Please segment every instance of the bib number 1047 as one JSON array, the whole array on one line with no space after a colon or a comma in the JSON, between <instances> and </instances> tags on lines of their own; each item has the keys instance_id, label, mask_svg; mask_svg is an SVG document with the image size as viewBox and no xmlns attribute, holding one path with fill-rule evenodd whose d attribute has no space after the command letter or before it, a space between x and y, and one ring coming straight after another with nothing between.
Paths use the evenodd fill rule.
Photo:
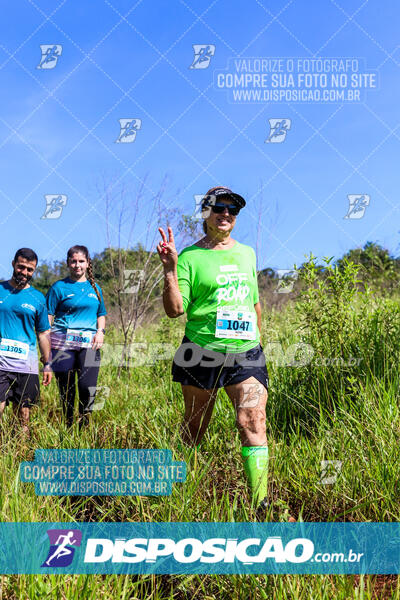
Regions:
<instances>
[{"instance_id":1,"label":"bib number 1047","mask_svg":"<svg viewBox=\"0 0 400 600\"><path fill-rule=\"evenodd\" d=\"M227 338L253 340L256 339L256 316L255 312L248 311L244 312L236 310L218 309L217 312L216 328L215 335L218 338Z\"/></svg>"},{"instance_id":2,"label":"bib number 1047","mask_svg":"<svg viewBox=\"0 0 400 600\"><path fill-rule=\"evenodd\" d=\"M227 330L230 331L230 330L239 331L237 330L247 331L249 330L250 322L248 321L241 321L228 319L227 322Z\"/></svg>"}]
</instances>

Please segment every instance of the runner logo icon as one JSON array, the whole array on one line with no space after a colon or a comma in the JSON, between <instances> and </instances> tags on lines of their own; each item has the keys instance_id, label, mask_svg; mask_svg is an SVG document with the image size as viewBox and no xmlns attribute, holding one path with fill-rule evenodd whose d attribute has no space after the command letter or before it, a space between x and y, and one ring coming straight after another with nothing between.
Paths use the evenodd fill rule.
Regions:
<instances>
[{"instance_id":1,"label":"runner logo icon","mask_svg":"<svg viewBox=\"0 0 400 600\"><path fill-rule=\"evenodd\" d=\"M349 194L347 197L349 202L349 206L347 214L343 217L346 219L361 219L370 203L370 196L366 194Z\"/></svg>"},{"instance_id":2,"label":"runner logo icon","mask_svg":"<svg viewBox=\"0 0 400 600\"><path fill-rule=\"evenodd\" d=\"M53 529L47 531L50 543L50 548L46 559L40 567L65 567L71 564L74 556L75 550L74 546L78 548L81 544L82 538L82 533L80 530L68 529Z\"/></svg>"},{"instance_id":3,"label":"runner logo icon","mask_svg":"<svg viewBox=\"0 0 400 600\"><path fill-rule=\"evenodd\" d=\"M291 127L291 119L275 119L269 119L270 133L264 143L279 143L283 142L286 138L287 133Z\"/></svg>"},{"instance_id":4,"label":"runner logo icon","mask_svg":"<svg viewBox=\"0 0 400 600\"><path fill-rule=\"evenodd\" d=\"M131 143L135 141L137 132L141 127L142 122L141 119L135 118L123 119L119 119L120 128L120 132L118 138L114 141L117 143Z\"/></svg>"},{"instance_id":5,"label":"runner logo icon","mask_svg":"<svg viewBox=\"0 0 400 600\"><path fill-rule=\"evenodd\" d=\"M45 196L46 206L44 214L41 217L41 219L57 219L61 216L63 209L66 205L67 201L67 196L63 194L46 194Z\"/></svg>"},{"instance_id":6,"label":"runner logo icon","mask_svg":"<svg viewBox=\"0 0 400 600\"><path fill-rule=\"evenodd\" d=\"M193 61L189 68L192 69L203 69L208 68L211 60L215 53L215 45L209 44L193 44L194 56Z\"/></svg>"},{"instance_id":7,"label":"runner logo icon","mask_svg":"<svg viewBox=\"0 0 400 600\"><path fill-rule=\"evenodd\" d=\"M57 64L58 60L62 53L62 45L44 44L40 44L41 54L41 58L39 64L37 65L37 69L53 69Z\"/></svg>"}]
</instances>

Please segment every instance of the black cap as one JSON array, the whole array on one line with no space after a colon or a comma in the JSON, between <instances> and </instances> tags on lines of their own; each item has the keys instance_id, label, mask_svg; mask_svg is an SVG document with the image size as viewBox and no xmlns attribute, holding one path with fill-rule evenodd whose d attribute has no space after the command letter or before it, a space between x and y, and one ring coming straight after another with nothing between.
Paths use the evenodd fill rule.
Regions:
<instances>
[{"instance_id":1,"label":"black cap","mask_svg":"<svg viewBox=\"0 0 400 600\"><path fill-rule=\"evenodd\" d=\"M220 186L219 187L211 188L206 194L203 199L203 203L208 203L211 199L216 198L220 198L224 197L229 198L242 209L246 204L246 202L242 196L233 192L229 188Z\"/></svg>"}]
</instances>

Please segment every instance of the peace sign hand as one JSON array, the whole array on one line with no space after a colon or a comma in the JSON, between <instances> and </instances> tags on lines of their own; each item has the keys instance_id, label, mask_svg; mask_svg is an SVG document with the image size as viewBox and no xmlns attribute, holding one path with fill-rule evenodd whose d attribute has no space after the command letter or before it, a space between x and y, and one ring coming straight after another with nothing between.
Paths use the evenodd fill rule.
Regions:
<instances>
[{"instance_id":1,"label":"peace sign hand","mask_svg":"<svg viewBox=\"0 0 400 600\"><path fill-rule=\"evenodd\" d=\"M164 268L171 269L175 269L178 261L178 255L177 251L175 247L174 238L172 228L168 226L168 234L169 238L168 241L164 231L160 226L158 229L162 238L162 239L157 246L157 251L163 264Z\"/></svg>"}]
</instances>

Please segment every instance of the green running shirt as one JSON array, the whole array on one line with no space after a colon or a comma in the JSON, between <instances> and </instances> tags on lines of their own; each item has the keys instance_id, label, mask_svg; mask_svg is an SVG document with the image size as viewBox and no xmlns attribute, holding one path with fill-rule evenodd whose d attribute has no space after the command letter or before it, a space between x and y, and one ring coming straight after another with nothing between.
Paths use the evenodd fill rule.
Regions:
<instances>
[{"instance_id":1,"label":"green running shirt","mask_svg":"<svg viewBox=\"0 0 400 600\"><path fill-rule=\"evenodd\" d=\"M187 247L179 254L177 268L178 282L183 300L183 309L187 314L187 321L185 335L194 343L213 350L226 353L246 351L259 345L259 334L254 306L259 300L256 267L256 259L254 249L237 241L232 248L224 250L205 249L194 245Z\"/></svg>"}]
</instances>

